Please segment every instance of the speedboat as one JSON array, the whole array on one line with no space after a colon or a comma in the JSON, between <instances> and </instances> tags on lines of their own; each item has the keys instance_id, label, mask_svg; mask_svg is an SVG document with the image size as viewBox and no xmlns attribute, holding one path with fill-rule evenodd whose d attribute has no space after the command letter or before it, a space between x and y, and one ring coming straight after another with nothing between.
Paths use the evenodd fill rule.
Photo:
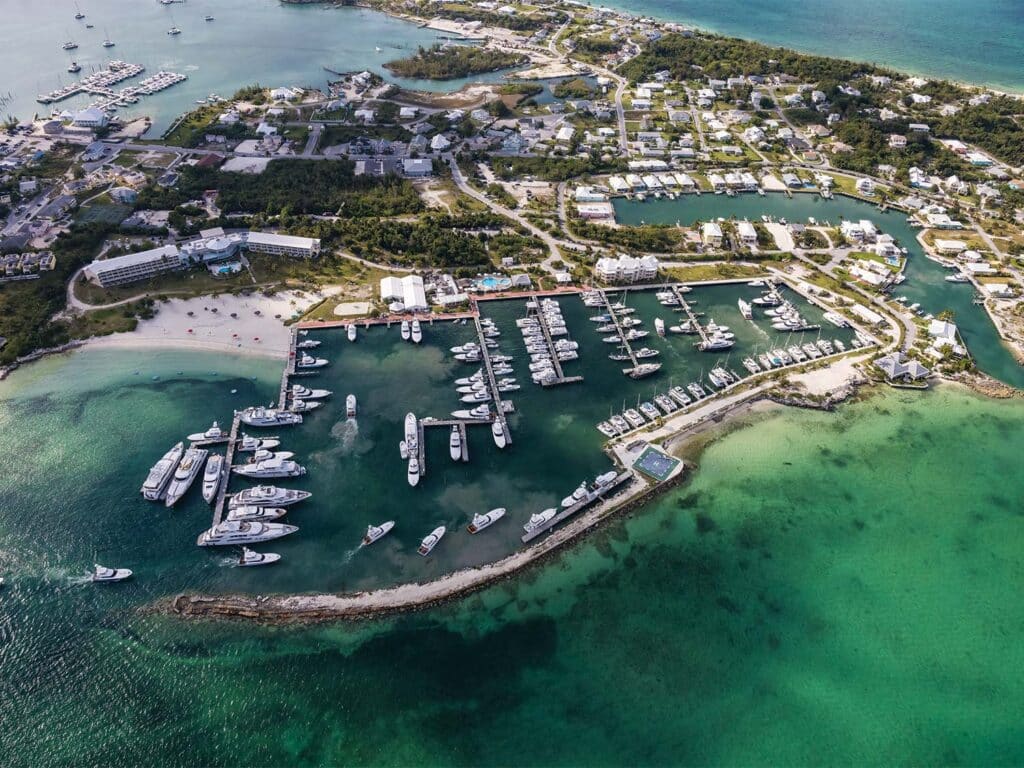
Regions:
<instances>
[{"instance_id":1,"label":"speedboat","mask_svg":"<svg viewBox=\"0 0 1024 768\"><path fill-rule=\"evenodd\" d=\"M748 320L752 320L753 316L752 305L742 299L738 299L738 306L742 316Z\"/></svg>"},{"instance_id":2,"label":"speedboat","mask_svg":"<svg viewBox=\"0 0 1024 768\"><path fill-rule=\"evenodd\" d=\"M402 320L400 330L401 338L406 341L410 340L411 334L410 324L408 320Z\"/></svg>"},{"instance_id":3,"label":"speedboat","mask_svg":"<svg viewBox=\"0 0 1024 768\"><path fill-rule=\"evenodd\" d=\"M664 321L660 318L655 318L654 323L656 334L663 337L665 336L666 329Z\"/></svg>"},{"instance_id":4,"label":"speedboat","mask_svg":"<svg viewBox=\"0 0 1024 768\"><path fill-rule=\"evenodd\" d=\"M282 555L275 553L258 553L243 546L241 555L237 563L237 567L249 567L267 565L280 561Z\"/></svg>"},{"instance_id":5,"label":"speedboat","mask_svg":"<svg viewBox=\"0 0 1024 768\"><path fill-rule=\"evenodd\" d=\"M598 490L603 489L615 481L619 474L613 470L597 476L595 480L595 484Z\"/></svg>"},{"instance_id":6,"label":"speedboat","mask_svg":"<svg viewBox=\"0 0 1024 768\"><path fill-rule=\"evenodd\" d=\"M507 443L507 439L502 424L496 419L491 426L492 436L497 447L501 449L505 447Z\"/></svg>"},{"instance_id":7,"label":"speedboat","mask_svg":"<svg viewBox=\"0 0 1024 768\"><path fill-rule=\"evenodd\" d=\"M331 390L321 389L314 389L297 384L290 388L289 393L293 399L313 400L326 398L332 395Z\"/></svg>"},{"instance_id":8,"label":"speedboat","mask_svg":"<svg viewBox=\"0 0 1024 768\"><path fill-rule=\"evenodd\" d=\"M297 343L296 346L297 349L309 349L316 348L320 346L322 342L319 340L306 339Z\"/></svg>"},{"instance_id":9,"label":"speedboat","mask_svg":"<svg viewBox=\"0 0 1024 768\"><path fill-rule=\"evenodd\" d=\"M449 444L450 455L453 461L459 461L462 457L462 440L458 425L453 425L451 429Z\"/></svg>"},{"instance_id":10,"label":"speedboat","mask_svg":"<svg viewBox=\"0 0 1024 768\"><path fill-rule=\"evenodd\" d=\"M349 394L346 398L346 414L348 418L355 418L357 411L357 402L354 394Z\"/></svg>"},{"instance_id":11,"label":"speedboat","mask_svg":"<svg viewBox=\"0 0 1024 768\"><path fill-rule=\"evenodd\" d=\"M408 464L407 475L407 481L411 487L416 487L420 479L420 470L418 458L415 456L410 456Z\"/></svg>"},{"instance_id":12,"label":"speedboat","mask_svg":"<svg viewBox=\"0 0 1024 768\"><path fill-rule=\"evenodd\" d=\"M557 513L557 508L548 508L539 513L534 513L523 527L528 534L538 530L555 517Z\"/></svg>"},{"instance_id":13,"label":"speedboat","mask_svg":"<svg viewBox=\"0 0 1024 768\"><path fill-rule=\"evenodd\" d=\"M236 445L236 452L250 452L275 448L280 445L280 440L275 438L254 438L243 433Z\"/></svg>"},{"instance_id":14,"label":"speedboat","mask_svg":"<svg viewBox=\"0 0 1024 768\"><path fill-rule=\"evenodd\" d=\"M227 510L226 520L243 521L256 521L269 522L283 517L288 512L284 508L278 507L264 507L248 505Z\"/></svg>"},{"instance_id":15,"label":"speedboat","mask_svg":"<svg viewBox=\"0 0 1024 768\"><path fill-rule=\"evenodd\" d=\"M313 369L325 367L329 364L327 359L321 358L316 358L304 352L297 362L297 368Z\"/></svg>"},{"instance_id":16,"label":"speedboat","mask_svg":"<svg viewBox=\"0 0 1024 768\"><path fill-rule=\"evenodd\" d=\"M563 508L568 508L584 500L588 494L587 484L584 480L573 492L573 493L563 499L561 503Z\"/></svg>"},{"instance_id":17,"label":"speedboat","mask_svg":"<svg viewBox=\"0 0 1024 768\"><path fill-rule=\"evenodd\" d=\"M394 521L387 521L377 525L372 525L368 526L367 531L362 540L361 546L365 546L375 542L391 531L395 524Z\"/></svg>"},{"instance_id":18,"label":"speedboat","mask_svg":"<svg viewBox=\"0 0 1024 768\"><path fill-rule=\"evenodd\" d=\"M297 526L279 523L240 521L227 520L201 533L197 541L198 546L228 546L261 542L276 539L290 534L298 530Z\"/></svg>"},{"instance_id":19,"label":"speedboat","mask_svg":"<svg viewBox=\"0 0 1024 768\"><path fill-rule=\"evenodd\" d=\"M172 26L167 32L168 35L172 36L181 35L181 30L176 26Z\"/></svg>"},{"instance_id":20,"label":"speedboat","mask_svg":"<svg viewBox=\"0 0 1024 768\"><path fill-rule=\"evenodd\" d=\"M299 399L294 399L291 404L288 410L294 413L301 413L311 411L321 407L322 403L315 401Z\"/></svg>"},{"instance_id":21,"label":"speedboat","mask_svg":"<svg viewBox=\"0 0 1024 768\"><path fill-rule=\"evenodd\" d=\"M447 531L444 526L440 526L435 529L423 539L417 551L422 556L428 556Z\"/></svg>"},{"instance_id":22,"label":"speedboat","mask_svg":"<svg viewBox=\"0 0 1024 768\"><path fill-rule=\"evenodd\" d=\"M292 460L282 459L276 457L243 465L236 465L232 468L235 473L249 478L285 478L302 476L306 473L306 469Z\"/></svg>"},{"instance_id":23,"label":"speedboat","mask_svg":"<svg viewBox=\"0 0 1024 768\"><path fill-rule=\"evenodd\" d=\"M302 501L313 495L307 491L260 485L252 488L243 489L230 498L228 509L235 509L247 506L288 506Z\"/></svg>"},{"instance_id":24,"label":"speedboat","mask_svg":"<svg viewBox=\"0 0 1024 768\"><path fill-rule=\"evenodd\" d=\"M417 418L413 413L409 412L405 417L404 426L404 435L405 441L409 449L410 453L414 452L418 444L418 435L419 435Z\"/></svg>"},{"instance_id":25,"label":"speedboat","mask_svg":"<svg viewBox=\"0 0 1024 768\"><path fill-rule=\"evenodd\" d=\"M474 420L479 419L485 419L490 417L490 407L488 403L483 403L471 409L466 409L454 411L452 413L453 418Z\"/></svg>"},{"instance_id":26,"label":"speedboat","mask_svg":"<svg viewBox=\"0 0 1024 768\"><path fill-rule=\"evenodd\" d=\"M208 459L205 467L202 491L203 499L212 504L216 497L224 476L224 457L219 454L211 454Z\"/></svg>"},{"instance_id":27,"label":"speedboat","mask_svg":"<svg viewBox=\"0 0 1024 768\"><path fill-rule=\"evenodd\" d=\"M94 564L94 569L92 573L92 581L97 583L116 582L125 580L129 578L133 575L133 571L125 568L109 568L98 564Z\"/></svg>"},{"instance_id":28,"label":"speedboat","mask_svg":"<svg viewBox=\"0 0 1024 768\"><path fill-rule=\"evenodd\" d=\"M399 444L400 456L402 460L407 460L409 456L408 446L403 439Z\"/></svg>"},{"instance_id":29,"label":"speedboat","mask_svg":"<svg viewBox=\"0 0 1024 768\"><path fill-rule=\"evenodd\" d=\"M200 448L188 448L181 460L167 489L165 505L170 508L186 493L198 474L209 452L208 450Z\"/></svg>"},{"instance_id":30,"label":"speedboat","mask_svg":"<svg viewBox=\"0 0 1024 768\"><path fill-rule=\"evenodd\" d=\"M354 323L350 323L347 327L347 337L350 342L355 342L357 339L357 328Z\"/></svg>"},{"instance_id":31,"label":"speedboat","mask_svg":"<svg viewBox=\"0 0 1024 768\"><path fill-rule=\"evenodd\" d=\"M145 499L151 501L158 501L162 496L184 452L183 442L179 442L166 452L162 458L150 469L149 473L140 490Z\"/></svg>"},{"instance_id":32,"label":"speedboat","mask_svg":"<svg viewBox=\"0 0 1024 768\"><path fill-rule=\"evenodd\" d=\"M68 67L67 70L70 73L77 73L81 71L81 67L78 63L73 61Z\"/></svg>"},{"instance_id":33,"label":"speedboat","mask_svg":"<svg viewBox=\"0 0 1024 768\"><path fill-rule=\"evenodd\" d=\"M300 424L303 419L301 415L285 410L281 410L260 406L245 409L240 412L236 412L242 422L250 426L262 426L260 427Z\"/></svg>"},{"instance_id":34,"label":"speedboat","mask_svg":"<svg viewBox=\"0 0 1024 768\"><path fill-rule=\"evenodd\" d=\"M204 432L191 434L187 436L188 441L195 442L209 440L218 440L228 437L228 433L219 427L218 422L214 421L210 428Z\"/></svg>"},{"instance_id":35,"label":"speedboat","mask_svg":"<svg viewBox=\"0 0 1024 768\"><path fill-rule=\"evenodd\" d=\"M417 344L421 343L423 337L420 321L415 319L411 323L411 340Z\"/></svg>"},{"instance_id":36,"label":"speedboat","mask_svg":"<svg viewBox=\"0 0 1024 768\"><path fill-rule=\"evenodd\" d=\"M471 534L475 534L488 527L504 516L506 512L506 508L496 508L484 514L475 513L471 522L467 529Z\"/></svg>"}]
</instances>

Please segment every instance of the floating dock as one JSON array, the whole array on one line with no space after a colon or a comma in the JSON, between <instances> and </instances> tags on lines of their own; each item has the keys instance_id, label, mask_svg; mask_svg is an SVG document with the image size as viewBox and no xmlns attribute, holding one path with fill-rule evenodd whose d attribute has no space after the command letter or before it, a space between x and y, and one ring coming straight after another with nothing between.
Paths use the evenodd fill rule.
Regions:
<instances>
[{"instance_id":1,"label":"floating dock","mask_svg":"<svg viewBox=\"0 0 1024 768\"><path fill-rule=\"evenodd\" d=\"M505 436L506 444L511 445L512 437L506 416L507 411L504 403L501 398L490 355L490 351L487 346L487 339L484 335L480 321L479 314L473 314L473 320L477 333L483 365L487 378L493 401L495 413L495 418L501 426Z\"/></svg>"},{"instance_id":2,"label":"floating dock","mask_svg":"<svg viewBox=\"0 0 1024 768\"><path fill-rule=\"evenodd\" d=\"M288 357L282 375L279 393L279 408L284 409L287 404L287 396L290 377L296 374L297 350L297 332L293 330L290 337Z\"/></svg>"},{"instance_id":3,"label":"floating dock","mask_svg":"<svg viewBox=\"0 0 1024 768\"><path fill-rule=\"evenodd\" d=\"M596 501L604 499L618 492L622 485L635 476L632 471L623 471L602 491L593 493L583 500L558 512L553 518L540 527L523 535L521 541L526 544L537 538L565 520L579 512Z\"/></svg>"},{"instance_id":4,"label":"floating dock","mask_svg":"<svg viewBox=\"0 0 1024 768\"><path fill-rule=\"evenodd\" d=\"M546 318L540 307L540 297L535 296L532 300L537 306L533 309L528 309L527 316L533 315L537 320L545 340L546 345L551 358L551 362L556 374L555 379L541 382L541 386L550 387L584 381L582 376L565 376Z\"/></svg>"},{"instance_id":5,"label":"floating dock","mask_svg":"<svg viewBox=\"0 0 1024 768\"><path fill-rule=\"evenodd\" d=\"M228 440L224 466L225 470L225 475L218 490L214 505L211 527L219 525L222 521L228 486L230 482L231 473L241 420L240 415L236 413L233 417L232 424Z\"/></svg>"},{"instance_id":6,"label":"floating dock","mask_svg":"<svg viewBox=\"0 0 1024 768\"><path fill-rule=\"evenodd\" d=\"M706 330L700 323L689 302L686 300L685 295L680 289L679 285L675 284L672 287L673 292L679 300L682 309L687 316L691 326L695 329L701 338L701 342L706 344L709 340Z\"/></svg>"},{"instance_id":7,"label":"floating dock","mask_svg":"<svg viewBox=\"0 0 1024 768\"><path fill-rule=\"evenodd\" d=\"M605 303L605 308L616 328L620 339L620 347L624 349L628 355L633 368L636 368L639 364L634 352L630 343L625 337L626 332L623 328L619 319L616 313L612 308L612 303L609 299L606 290L601 289L600 293Z\"/></svg>"}]
</instances>

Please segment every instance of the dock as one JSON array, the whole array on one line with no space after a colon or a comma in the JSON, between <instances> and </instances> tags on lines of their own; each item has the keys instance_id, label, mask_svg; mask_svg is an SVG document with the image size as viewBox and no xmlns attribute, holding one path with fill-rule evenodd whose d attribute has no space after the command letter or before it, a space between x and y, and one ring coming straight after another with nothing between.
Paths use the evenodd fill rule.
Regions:
<instances>
[{"instance_id":1,"label":"dock","mask_svg":"<svg viewBox=\"0 0 1024 768\"><path fill-rule=\"evenodd\" d=\"M620 339L620 347L624 349L629 358L633 368L636 368L639 363L629 341L625 338L626 332L622 326L619 318L616 313L612 308L612 302L610 301L606 290L601 289L600 293L604 301L606 312L610 317L615 326Z\"/></svg>"},{"instance_id":2,"label":"dock","mask_svg":"<svg viewBox=\"0 0 1024 768\"><path fill-rule=\"evenodd\" d=\"M424 442L424 432L426 428L435 427L442 427L449 431L452 426L458 427L461 440L461 462L469 462L468 439L468 425L483 425L488 426L492 423L492 419L438 419L430 417L425 417L418 422L419 433L420 453L419 457L421 476L424 472L425 450L423 446Z\"/></svg>"},{"instance_id":3,"label":"dock","mask_svg":"<svg viewBox=\"0 0 1024 768\"><path fill-rule=\"evenodd\" d=\"M686 299L684 293L680 290L679 286L674 284L672 287L673 292L679 300L681 307L686 315L692 327L697 330L702 343L707 343L709 338L705 329L700 323L697 317L689 303Z\"/></svg>"},{"instance_id":4,"label":"dock","mask_svg":"<svg viewBox=\"0 0 1024 768\"><path fill-rule=\"evenodd\" d=\"M483 365L487 378L493 401L495 413L495 420L500 424L505 436L506 444L510 445L512 441L511 431L507 422L505 405L501 399L501 395L493 369L493 364L491 360L490 351L487 346L487 339L484 335L478 314L473 314L473 320L477 334Z\"/></svg>"},{"instance_id":5,"label":"dock","mask_svg":"<svg viewBox=\"0 0 1024 768\"><path fill-rule=\"evenodd\" d=\"M565 520L579 512L596 501L601 500L616 493L623 484L634 477L632 471L622 471L605 489L598 493L594 493L578 503L563 509L544 525L523 535L520 540L526 544L537 538Z\"/></svg>"},{"instance_id":6,"label":"dock","mask_svg":"<svg viewBox=\"0 0 1024 768\"><path fill-rule=\"evenodd\" d=\"M556 376L553 380L542 381L542 387L551 387L584 381L582 376L565 376L546 318L540 307L539 299L534 297L533 301L537 304L536 308L528 311L528 316L533 315L537 320L546 344Z\"/></svg>"},{"instance_id":7,"label":"dock","mask_svg":"<svg viewBox=\"0 0 1024 768\"><path fill-rule=\"evenodd\" d=\"M290 337L288 358L282 374L278 400L279 408L284 409L287 405L287 395L290 377L295 375L297 358L297 332L293 330Z\"/></svg>"},{"instance_id":8,"label":"dock","mask_svg":"<svg viewBox=\"0 0 1024 768\"><path fill-rule=\"evenodd\" d=\"M227 444L224 466L225 475L218 490L214 505L211 527L219 525L222 521L228 486L230 482L235 450L238 441L238 437L241 421L240 415L236 413L233 417L232 424Z\"/></svg>"}]
</instances>

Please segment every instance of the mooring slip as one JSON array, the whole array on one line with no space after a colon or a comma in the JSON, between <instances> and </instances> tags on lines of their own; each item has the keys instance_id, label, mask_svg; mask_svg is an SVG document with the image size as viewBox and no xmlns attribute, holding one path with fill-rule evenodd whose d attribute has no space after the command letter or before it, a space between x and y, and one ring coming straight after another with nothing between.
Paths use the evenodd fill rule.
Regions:
<instances>
[{"instance_id":1,"label":"mooring slip","mask_svg":"<svg viewBox=\"0 0 1024 768\"><path fill-rule=\"evenodd\" d=\"M501 395L493 369L493 365L487 343L488 339L484 334L478 313L473 313L473 319L477 334L484 369L488 380L488 384L495 408L495 419L500 424L505 436L506 443L511 445L512 441L511 431L507 423L505 403L501 400ZM421 472L423 466L421 461Z\"/></svg>"},{"instance_id":2,"label":"mooring slip","mask_svg":"<svg viewBox=\"0 0 1024 768\"><path fill-rule=\"evenodd\" d=\"M279 408L284 409L287 405L287 396L290 376L295 376L297 348L297 331L293 329L290 335L289 350L287 360L282 375L278 400Z\"/></svg>"},{"instance_id":3,"label":"mooring slip","mask_svg":"<svg viewBox=\"0 0 1024 768\"><path fill-rule=\"evenodd\" d=\"M601 490L593 492L579 502L569 507L563 509L549 521L522 536L521 541L527 543L547 532L557 525L595 502L617 494L620 490L622 485L635 477L633 472L628 470L620 473L614 480Z\"/></svg>"},{"instance_id":4,"label":"mooring slip","mask_svg":"<svg viewBox=\"0 0 1024 768\"><path fill-rule=\"evenodd\" d=\"M236 413L233 418L230 434L228 439L225 460L225 476L221 482L215 502L211 527L215 527L220 524L222 520L227 490L231 478L234 455L238 439L238 434L241 422L240 414Z\"/></svg>"},{"instance_id":5,"label":"mooring slip","mask_svg":"<svg viewBox=\"0 0 1024 768\"><path fill-rule=\"evenodd\" d=\"M672 289L679 301L681 307L686 314L692 328L696 330L700 336L702 343L708 344L709 338L704 327L700 324L696 315L693 311L683 292L678 284L673 284Z\"/></svg>"},{"instance_id":6,"label":"mooring slip","mask_svg":"<svg viewBox=\"0 0 1024 768\"><path fill-rule=\"evenodd\" d=\"M631 345L626 336L626 332L622 326L620 319L612 307L612 303L609 299L606 290L601 289L600 293L605 303L605 307L612 321L616 327L621 346L629 357L633 368L636 368L639 364Z\"/></svg>"}]
</instances>

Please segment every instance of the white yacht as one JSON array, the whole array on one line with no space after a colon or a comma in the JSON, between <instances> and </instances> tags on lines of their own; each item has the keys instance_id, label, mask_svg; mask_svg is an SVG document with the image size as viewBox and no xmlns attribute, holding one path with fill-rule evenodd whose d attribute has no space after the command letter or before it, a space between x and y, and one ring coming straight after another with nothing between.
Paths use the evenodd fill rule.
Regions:
<instances>
[{"instance_id":1,"label":"white yacht","mask_svg":"<svg viewBox=\"0 0 1024 768\"><path fill-rule=\"evenodd\" d=\"M485 514L474 513L472 521L468 527L469 533L475 534L488 527L504 516L506 512L506 508L497 508L491 510Z\"/></svg>"},{"instance_id":2,"label":"white yacht","mask_svg":"<svg viewBox=\"0 0 1024 768\"><path fill-rule=\"evenodd\" d=\"M291 413L303 413L311 411L321 407L323 404L317 401L300 399L294 399L288 409Z\"/></svg>"},{"instance_id":3,"label":"white yacht","mask_svg":"<svg viewBox=\"0 0 1024 768\"><path fill-rule=\"evenodd\" d=\"M95 563L92 575L92 581L98 583L122 581L131 577L133 574L132 570L123 568L109 568Z\"/></svg>"},{"instance_id":4,"label":"white yacht","mask_svg":"<svg viewBox=\"0 0 1024 768\"><path fill-rule=\"evenodd\" d=\"M532 514L528 522L523 526L526 533L531 533L539 529L556 516L557 508L548 508L539 513Z\"/></svg>"},{"instance_id":5,"label":"white yacht","mask_svg":"<svg viewBox=\"0 0 1024 768\"><path fill-rule=\"evenodd\" d=\"M752 305L740 298L737 303L742 316L748 320L753 320L753 314Z\"/></svg>"},{"instance_id":6,"label":"white yacht","mask_svg":"<svg viewBox=\"0 0 1024 768\"><path fill-rule=\"evenodd\" d=\"M404 341L409 341L411 337L411 331L410 324L408 320L402 320L400 329L401 337Z\"/></svg>"},{"instance_id":7,"label":"white yacht","mask_svg":"<svg viewBox=\"0 0 1024 768\"><path fill-rule=\"evenodd\" d=\"M333 393L329 390L323 389L315 389L296 384L290 388L289 393L293 399L314 400L330 397Z\"/></svg>"},{"instance_id":8,"label":"white yacht","mask_svg":"<svg viewBox=\"0 0 1024 768\"><path fill-rule=\"evenodd\" d=\"M417 486L420 479L420 470L418 458L417 456L410 456L408 464L407 475L407 480L410 486L415 487Z\"/></svg>"},{"instance_id":9,"label":"white yacht","mask_svg":"<svg viewBox=\"0 0 1024 768\"><path fill-rule=\"evenodd\" d=\"M280 459L276 457L243 465L236 465L232 468L235 473L246 477L264 479L297 477L306 474L306 469L292 460Z\"/></svg>"},{"instance_id":10,"label":"white yacht","mask_svg":"<svg viewBox=\"0 0 1024 768\"><path fill-rule=\"evenodd\" d=\"M249 463L253 463L270 460L275 458L281 460L286 460L294 457L294 452L286 451L273 451L261 449L253 453L249 459Z\"/></svg>"},{"instance_id":11,"label":"white yacht","mask_svg":"<svg viewBox=\"0 0 1024 768\"><path fill-rule=\"evenodd\" d=\"M188 448L181 460L167 489L165 500L165 505L170 508L184 495L192 484L201 469L209 451L201 448Z\"/></svg>"},{"instance_id":12,"label":"white yacht","mask_svg":"<svg viewBox=\"0 0 1024 768\"><path fill-rule=\"evenodd\" d=\"M365 536L363 537L361 546L366 546L375 542L391 531L395 524L394 521L387 521L376 526L372 525L368 526Z\"/></svg>"},{"instance_id":13,"label":"white yacht","mask_svg":"<svg viewBox=\"0 0 1024 768\"><path fill-rule=\"evenodd\" d=\"M259 506L288 506L302 501L313 495L306 491L261 485L251 488L244 489L232 496L229 502L229 509L235 509L250 505Z\"/></svg>"},{"instance_id":14,"label":"white yacht","mask_svg":"<svg viewBox=\"0 0 1024 768\"><path fill-rule=\"evenodd\" d=\"M311 349L316 348L320 346L322 342L319 340L315 340L307 339L297 343L296 346L297 349Z\"/></svg>"},{"instance_id":15,"label":"white yacht","mask_svg":"<svg viewBox=\"0 0 1024 768\"><path fill-rule=\"evenodd\" d=\"M213 454L208 457L205 469L202 490L203 499L212 504L216 497L224 477L224 457L219 454Z\"/></svg>"},{"instance_id":16,"label":"white yacht","mask_svg":"<svg viewBox=\"0 0 1024 768\"><path fill-rule=\"evenodd\" d=\"M666 331L665 322L660 318L655 318L654 323L656 334L664 338Z\"/></svg>"},{"instance_id":17,"label":"white yacht","mask_svg":"<svg viewBox=\"0 0 1024 768\"><path fill-rule=\"evenodd\" d=\"M485 391L477 391L460 397L460 401L468 404L489 402L491 398L490 394Z\"/></svg>"},{"instance_id":18,"label":"white yacht","mask_svg":"<svg viewBox=\"0 0 1024 768\"><path fill-rule=\"evenodd\" d=\"M597 476L595 480L595 484L599 490L611 484L619 475L613 470Z\"/></svg>"},{"instance_id":19,"label":"white yacht","mask_svg":"<svg viewBox=\"0 0 1024 768\"><path fill-rule=\"evenodd\" d=\"M241 555L237 563L237 567L249 567L267 565L280 561L282 555L275 553L258 553L243 546Z\"/></svg>"},{"instance_id":20,"label":"white yacht","mask_svg":"<svg viewBox=\"0 0 1024 768\"><path fill-rule=\"evenodd\" d=\"M411 412L406 414L404 425L404 436L406 444L411 454L417 449L418 443L418 424L416 416Z\"/></svg>"},{"instance_id":21,"label":"white yacht","mask_svg":"<svg viewBox=\"0 0 1024 768\"><path fill-rule=\"evenodd\" d=\"M399 444L399 448L400 456L402 460L407 460L409 456L409 452L407 444L403 439Z\"/></svg>"},{"instance_id":22,"label":"white yacht","mask_svg":"<svg viewBox=\"0 0 1024 768\"><path fill-rule=\"evenodd\" d=\"M255 543L276 539L295 532L298 528L292 525L277 523L238 521L227 520L203 532L199 537L197 541L198 546L228 546Z\"/></svg>"},{"instance_id":23,"label":"white yacht","mask_svg":"<svg viewBox=\"0 0 1024 768\"><path fill-rule=\"evenodd\" d=\"M254 438L243 433L242 437L237 441L236 448L236 452L250 452L275 448L280 445L280 440L276 438Z\"/></svg>"},{"instance_id":24,"label":"white yacht","mask_svg":"<svg viewBox=\"0 0 1024 768\"><path fill-rule=\"evenodd\" d=\"M440 526L435 529L423 539L417 551L422 556L428 556L444 535L446 531L445 526Z\"/></svg>"},{"instance_id":25,"label":"white yacht","mask_svg":"<svg viewBox=\"0 0 1024 768\"><path fill-rule=\"evenodd\" d=\"M584 481L568 496L562 500L562 508L568 508L584 500L588 494L588 490L586 481Z\"/></svg>"},{"instance_id":26,"label":"white yacht","mask_svg":"<svg viewBox=\"0 0 1024 768\"><path fill-rule=\"evenodd\" d=\"M355 342L357 339L357 329L355 323L350 323L347 327L347 337L350 342Z\"/></svg>"},{"instance_id":27,"label":"white yacht","mask_svg":"<svg viewBox=\"0 0 1024 768\"><path fill-rule=\"evenodd\" d=\"M483 403L471 409L463 409L450 412L453 418L469 420L485 419L491 416L489 403Z\"/></svg>"},{"instance_id":28,"label":"white yacht","mask_svg":"<svg viewBox=\"0 0 1024 768\"><path fill-rule=\"evenodd\" d=\"M415 319L411 323L411 338L413 342L417 344L421 343L423 336L420 321Z\"/></svg>"},{"instance_id":29,"label":"white yacht","mask_svg":"<svg viewBox=\"0 0 1024 768\"><path fill-rule=\"evenodd\" d=\"M449 447L450 455L453 461L460 461L462 457L462 440L458 425L453 425L450 432Z\"/></svg>"},{"instance_id":30,"label":"white yacht","mask_svg":"<svg viewBox=\"0 0 1024 768\"><path fill-rule=\"evenodd\" d=\"M240 412L236 412L242 422L250 426L257 426L264 427L290 425L302 423L303 419L301 415L284 410L260 406L248 408Z\"/></svg>"},{"instance_id":31,"label":"white yacht","mask_svg":"<svg viewBox=\"0 0 1024 768\"><path fill-rule=\"evenodd\" d=\"M328 365L328 360L314 357L304 352L297 362L297 367L305 369L314 369L324 367Z\"/></svg>"},{"instance_id":32,"label":"white yacht","mask_svg":"<svg viewBox=\"0 0 1024 768\"><path fill-rule=\"evenodd\" d=\"M183 442L179 442L168 451L164 455L150 470L148 475L140 490L145 499L151 501L158 501L162 496L184 452Z\"/></svg>"},{"instance_id":33,"label":"white yacht","mask_svg":"<svg viewBox=\"0 0 1024 768\"><path fill-rule=\"evenodd\" d=\"M357 411L357 401L354 394L349 394L346 398L346 414L348 418L355 418Z\"/></svg>"},{"instance_id":34,"label":"white yacht","mask_svg":"<svg viewBox=\"0 0 1024 768\"><path fill-rule=\"evenodd\" d=\"M219 427L218 421L214 421L211 426L205 432L189 434L186 438L192 442L208 440L218 440L226 438L230 435Z\"/></svg>"},{"instance_id":35,"label":"white yacht","mask_svg":"<svg viewBox=\"0 0 1024 768\"><path fill-rule=\"evenodd\" d=\"M226 519L234 521L249 521L268 522L279 519L285 515L287 511L283 508L279 507L264 507L249 505L228 509Z\"/></svg>"},{"instance_id":36,"label":"white yacht","mask_svg":"<svg viewBox=\"0 0 1024 768\"><path fill-rule=\"evenodd\" d=\"M699 351L714 351L731 348L735 342L720 335L708 336L707 341L703 341L698 344Z\"/></svg>"}]
</instances>

